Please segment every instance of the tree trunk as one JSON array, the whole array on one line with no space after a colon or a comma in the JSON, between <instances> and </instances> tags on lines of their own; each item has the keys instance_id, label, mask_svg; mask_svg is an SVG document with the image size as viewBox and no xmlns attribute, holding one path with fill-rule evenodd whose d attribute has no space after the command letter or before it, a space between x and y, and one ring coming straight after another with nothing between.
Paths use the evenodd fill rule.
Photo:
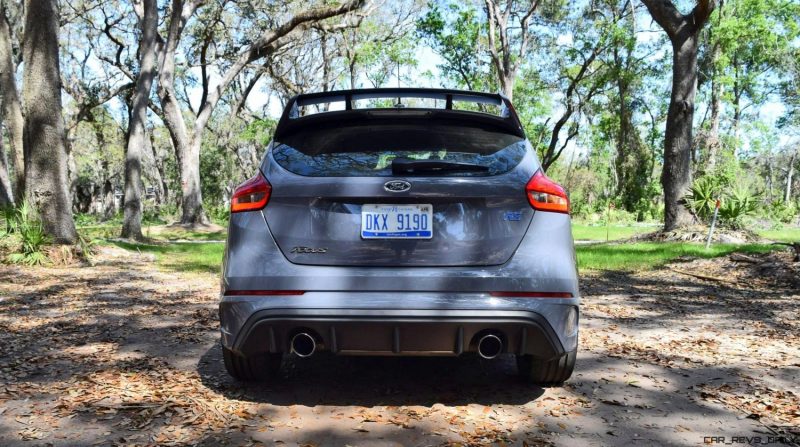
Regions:
<instances>
[{"instance_id":1,"label":"tree trunk","mask_svg":"<svg viewBox=\"0 0 800 447\"><path fill-rule=\"evenodd\" d=\"M665 213L664 231L668 231L691 223L693 217L685 206L684 198L690 187L692 178L691 165L691 157L693 140L692 133L694 106L697 84L697 57L699 33L715 6L714 0L700 0L691 13L685 15L680 13L670 0L642 0L652 17L665 31L669 37L673 47L672 88L665 133L664 164L661 180L664 191Z\"/></svg>"},{"instance_id":2,"label":"tree trunk","mask_svg":"<svg viewBox=\"0 0 800 447\"><path fill-rule=\"evenodd\" d=\"M706 165L703 172L709 173L713 173L716 167L717 156L721 145L719 135L719 130L722 102L722 83L719 78L722 70L720 70L721 45L719 41L715 41L712 46L711 65L712 70L711 79L711 107L710 126L708 135L705 141L706 151ZM719 0L718 14L720 21L724 9L724 0Z\"/></svg>"},{"instance_id":3,"label":"tree trunk","mask_svg":"<svg viewBox=\"0 0 800 447\"><path fill-rule=\"evenodd\" d=\"M142 163L149 140L146 133L147 110L156 67L156 36L158 20L157 4L156 0L143 0L143 15L140 21L142 33L140 48L140 72L136 82L132 103L129 126L125 165L124 216L121 237L139 240L144 239L141 229L142 213Z\"/></svg>"},{"instance_id":4,"label":"tree trunk","mask_svg":"<svg viewBox=\"0 0 800 447\"><path fill-rule=\"evenodd\" d=\"M673 73L672 91L666 125L664 166L661 179L665 198L665 230L671 230L691 223L692 216L684 205L684 197L689 190L692 181L691 162L693 121L697 79L697 59L698 39L697 33L682 32L673 42Z\"/></svg>"},{"instance_id":5,"label":"tree trunk","mask_svg":"<svg viewBox=\"0 0 800 447\"><path fill-rule=\"evenodd\" d=\"M205 101L199 106L197 116L190 133L183 116L174 90L175 70L175 55L184 26L198 2L189 2L185 3L181 0L173 0L173 9L169 27L169 34L160 54L159 95L162 105L164 122L169 130L177 156L183 194L181 223L186 224L208 223L208 220L203 209L200 182L199 156L204 130L218 102L227 88L247 65L269 55L286 42L283 38L298 29L306 29L310 23L349 13L363 6L365 0L352 0L338 5L307 9L299 12L275 29L265 31L257 38L241 53L234 63L225 70L218 85L211 89Z\"/></svg>"},{"instance_id":6,"label":"tree trunk","mask_svg":"<svg viewBox=\"0 0 800 447\"><path fill-rule=\"evenodd\" d=\"M16 66L12 51L12 38L5 5L5 0L0 0L0 98L2 98L2 115L8 131L10 151L14 167L14 182L13 189L16 202L21 202L25 192L24 179L23 130L24 124L19 94L16 85Z\"/></svg>"},{"instance_id":7,"label":"tree trunk","mask_svg":"<svg viewBox=\"0 0 800 447\"><path fill-rule=\"evenodd\" d=\"M156 179L155 179L157 186L157 198L156 202L160 206L167 203L169 191L164 170L163 159L158 154L155 143L153 134L151 131L150 138L150 148L152 153L154 169Z\"/></svg>"},{"instance_id":8,"label":"tree trunk","mask_svg":"<svg viewBox=\"0 0 800 447\"><path fill-rule=\"evenodd\" d=\"M767 170L766 177L767 201L768 203L772 203L773 199L774 179L774 171L773 160L771 154L767 154Z\"/></svg>"},{"instance_id":9,"label":"tree trunk","mask_svg":"<svg viewBox=\"0 0 800 447\"><path fill-rule=\"evenodd\" d=\"M354 56L348 64L350 83L350 89L357 89L357 78L356 61Z\"/></svg>"},{"instance_id":10,"label":"tree trunk","mask_svg":"<svg viewBox=\"0 0 800 447\"><path fill-rule=\"evenodd\" d=\"M615 195L618 197L623 194L626 182L626 172L625 167L628 155L628 136L630 120L626 101L628 93L628 83L623 74L626 67L623 67L623 63L619 54L619 50L616 46L613 51L613 58L617 72L616 79L618 99L618 115L619 125L616 144L617 148L617 152L615 162L615 166L617 174L616 179Z\"/></svg>"},{"instance_id":11,"label":"tree trunk","mask_svg":"<svg viewBox=\"0 0 800 447\"><path fill-rule=\"evenodd\" d=\"M209 222L203 207L202 194L200 179L200 161L201 137L202 133L198 133L186 147L180 149L182 153L179 162L181 167L180 172L182 192L182 212L181 223L186 224L206 224Z\"/></svg>"},{"instance_id":12,"label":"tree trunk","mask_svg":"<svg viewBox=\"0 0 800 447\"><path fill-rule=\"evenodd\" d=\"M732 65L734 69L733 92L733 110L734 108L732 125L734 137L738 138L739 134L739 128L741 116L741 105L740 101L743 93L740 84L740 74L738 58L735 52L732 57Z\"/></svg>"},{"instance_id":13,"label":"tree trunk","mask_svg":"<svg viewBox=\"0 0 800 447\"><path fill-rule=\"evenodd\" d=\"M8 164L2 136L0 132L0 208L10 206L14 207L14 195L13 197L11 182L9 176Z\"/></svg>"},{"instance_id":14,"label":"tree trunk","mask_svg":"<svg viewBox=\"0 0 800 447\"><path fill-rule=\"evenodd\" d=\"M116 212L116 202L114 194L114 189L110 179L108 177L104 182L102 188L102 212L103 220L110 220L115 216Z\"/></svg>"},{"instance_id":15,"label":"tree trunk","mask_svg":"<svg viewBox=\"0 0 800 447\"><path fill-rule=\"evenodd\" d=\"M711 108L710 127L708 136L706 140L706 147L707 153L705 171L707 173L713 173L716 167L717 156L720 147L719 132L721 106L722 88L721 83L717 78L716 72L711 80Z\"/></svg>"},{"instance_id":16,"label":"tree trunk","mask_svg":"<svg viewBox=\"0 0 800 447\"><path fill-rule=\"evenodd\" d=\"M62 114L59 55L59 13L57 0L25 0L25 30L23 42L23 54L24 66L23 75L25 178L27 199L42 219L44 230L56 243L73 244L77 239L68 189L67 158L64 124Z\"/></svg>"},{"instance_id":17,"label":"tree trunk","mask_svg":"<svg viewBox=\"0 0 800 447\"><path fill-rule=\"evenodd\" d=\"M793 177L794 173L794 167L798 153L797 149L792 155L789 163L786 181L786 185L784 199L784 203L789 204L791 200L792 184Z\"/></svg>"}]
</instances>

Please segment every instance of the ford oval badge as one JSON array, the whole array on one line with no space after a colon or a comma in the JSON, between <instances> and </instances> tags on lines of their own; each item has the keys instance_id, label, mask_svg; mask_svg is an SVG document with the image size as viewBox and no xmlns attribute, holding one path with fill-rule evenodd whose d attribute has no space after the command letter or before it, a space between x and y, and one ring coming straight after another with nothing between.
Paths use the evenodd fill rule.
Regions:
<instances>
[{"instance_id":1,"label":"ford oval badge","mask_svg":"<svg viewBox=\"0 0 800 447\"><path fill-rule=\"evenodd\" d=\"M411 189L411 183L407 181L403 180L393 180L385 183L384 185L384 189L389 192L405 192Z\"/></svg>"}]
</instances>

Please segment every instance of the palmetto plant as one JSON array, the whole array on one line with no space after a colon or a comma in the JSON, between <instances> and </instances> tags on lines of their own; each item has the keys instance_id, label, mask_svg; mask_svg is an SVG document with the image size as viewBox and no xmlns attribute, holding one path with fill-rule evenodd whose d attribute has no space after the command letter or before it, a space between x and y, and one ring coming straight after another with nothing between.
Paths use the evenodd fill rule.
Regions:
<instances>
[{"instance_id":1,"label":"palmetto plant","mask_svg":"<svg viewBox=\"0 0 800 447\"><path fill-rule=\"evenodd\" d=\"M719 215L720 219L729 226L738 229L743 227L743 218L748 215L752 214L756 210L758 202L758 195L752 193L744 186L739 185L732 188L724 197L720 208Z\"/></svg>"},{"instance_id":2,"label":"palmetto plant","mask_svg":"<svg viewBox=\"0 0 800 447\"><path fill-rule=\"evenodd\" d=\"M721 186L710 177L702 177L694 182L691 187L689 194L685 198L686 203L691 210L701 219L705 221L709 220L713 214L716 202L720 195Z\"/></svg>"},{"instance_id":3,"label":"palmetto plant","mask_svg":"<svg viewBox=\"0 0 800 447\"><path fill-rule=\"evenodd\" d=\"M743 218L756 210L758 203L758 194L754 194L745 185L736 185L725 188L711 177L702 177L694 182L685 200L690 209L703 221L710 222L715 208L717 199L721 200L719 215L720 223L731 228L740 229L743 225Z\"/></svg>"},{"instance_id":4,"label":"palmetto plant","mask_svg":"<svg viewBox=\"0 0 800 447\"><path fill-rule=\"evenodd\" d=\"M8 261L16 264L39 265L46 262L47 258L41 250L43 246L49 242L49 239L45 233L40 219L32 211L27 203L23 202L21 205L10 213L8 221L10 232L14 234L19 241L19 246L18 250L8 256Z\"/></svg>"}]
</instances>

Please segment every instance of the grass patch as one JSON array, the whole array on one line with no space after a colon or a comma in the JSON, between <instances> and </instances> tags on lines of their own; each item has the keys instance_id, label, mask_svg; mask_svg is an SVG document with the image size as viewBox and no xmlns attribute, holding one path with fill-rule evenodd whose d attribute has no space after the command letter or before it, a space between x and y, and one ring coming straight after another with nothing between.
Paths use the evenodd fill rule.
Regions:
<instances>
[{"instance_id":1,"label":"grass patch","mask_svg":"<svg viewBox=\"0 0 800 447\"><path fill-rule=\"evenodd\" d=\"M649 233L657 230L661 226L657 225L611 225L608 229L608 240L612 240L627 239L639 234ZM573 223L572 228L573 238L576 240L584 240L605 241L607 236L606 233L606 226L602 225L592 225Z\"/></svg>"},{"instance_id":2,"label":"grass patch","mask_svg":"<svg viewBox=\"0 0 800 447\"><path fill-rule=\"evenodd\" d=\"M220 243L171 243L155 245L120 242L113 242L112 244L127 250L153 254L158 266L166 270L178 272L214 273L220 272L225 245Z\"/></svg>"},{"instance_id":3,"label":"grass patch","mask_svg":"<svg viewBox=\"0 0 800 447\"><path fill-rule=\"evenodd\" d=\"M728 255L733 252L752 253L764 253L784 247L767 244L714 244L706 251L704 244L673 242L642 242L634 243L576 245L578 268L583 271L592 270L612 270L629 271L644 270L659 267L681 257L711 258ZM122 242L110 243L128 250L154 254L158 267L169 271L205 273L219 273L225 245L221 243L169 243L170 238L177 239L190 239L199 241L225 240L225 232L197 232L178 229L174 231L166 229L150 237L165 242L157 244L142 244ZM602 231L603 240L605 236L605 227L594 227L586 225L573 225L573 230L576 240L599 240L598 232ZM635 227L618 226L610 228L610 237L618 239L624 239L640 233L653 231L652 227ZM777 240L800 241L800 229L763 231L762 236Z\"/></svg>"},{"instance_id":4,"label":"grass patch","mask_svg":"<svg viewBox=\"0 0 800 447\"><path fill-rule=\"evenodd\" d=\"M672 242L643 242L641 243L580 245L576 247L578 266L580 270L609 270L632 271L650 269L664 265L678 258L685 256L700 258L712 258L726 255L733 252L752 253L763 253L782 248L768 244L714 244L706 251L704 244Z\"/></svg>"},{"instance_id":5,"label":"grass patch","mask_svg":"<svg viewBox=\"0 0 800 447\"><path fill-rule=\"evenodd\" d=\"M159 242L167 242L179 240L204 241L226 241L227 233L225 229L221 229L217 231L201 230L191 230L178 227L160 225L154 226L142 226L142 234L147 238ZM121 233L121 224L101 224L78 227L79 232L88 239L109 239L118 238Z\"/></svg>"},{"instance_id":6,"label":"grass patch","mask_svg":"<svg viewBox=\"0 0 800 447\"><path fill-rule=\"evenodd\" d=\"M757 232L760 236L770 240L786 242L800 242L800 227L796 227L792 228L786 228L771 230L762 230Z\"/></svg>"},{"instance_id":7,"label":"grass patch","mask_svg":"<svg viewBox=\"0 0 800 447\"><path fill-rule=\"evenodd\" d=\"M149 229L145 228L143 230L144 235L155 240L164 241L189 240L196 241L225 241L227 236L227 232L224 228L218 231L199 230L189 230L178 227L158 226L154 226Z\"/></svg>"}]
</instances>

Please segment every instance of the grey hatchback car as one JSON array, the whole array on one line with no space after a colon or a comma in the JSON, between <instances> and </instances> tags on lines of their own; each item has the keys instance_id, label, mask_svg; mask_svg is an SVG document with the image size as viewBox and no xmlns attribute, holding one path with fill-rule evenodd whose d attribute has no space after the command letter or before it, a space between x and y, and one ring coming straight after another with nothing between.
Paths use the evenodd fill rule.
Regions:
<instances>
[{"instance_id":1,"label":"grey hatchback car","mask_svg":"<svg viewBox=\"0 0 800 447\"><path fill-rule=\"evenodd\" d=\"M339 91L299 95L288 102L257 173L235 190L232 199L219 308L224 361L228 373L240 380L267 380L279 368L283 354L307 357L321 351L342 355L457 356L471 351L487 359L514 353L521 376L539 385L559 385L570 377L575 364L578 339L579 290L567 195L563 188L546 177L509 100L501 95L456 90L400 88Z\"/></svg>"}]
</instances>

